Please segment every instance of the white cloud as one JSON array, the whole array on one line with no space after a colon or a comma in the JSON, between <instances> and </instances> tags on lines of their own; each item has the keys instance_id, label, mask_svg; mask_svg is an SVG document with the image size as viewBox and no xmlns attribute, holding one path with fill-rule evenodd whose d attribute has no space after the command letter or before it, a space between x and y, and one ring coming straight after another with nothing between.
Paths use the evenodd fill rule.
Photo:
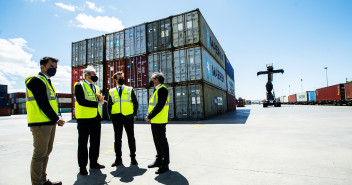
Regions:
<instances>
[{"instance_id":1,"label":"white cloud","mask_svg":"<svg viewBox=\"0 0 352 185\"><path fill-rule=\"evenodd\" d=\"M76 16L76 20L80 23L76 26L87 29L91 29L101 31L111 32L118 31L124 29L124 26L122 25L122 21L114 17L103 16L99 16L95 17L88 15L84 14L80 14Z\"/></svg>"},{"instance_id":2,"label":"white cloud","mask_svg":"<svg viewBox=\"0 0 352 185\"><path fill-rule=\"evenodd\" d=\"M25 87L25 83L24 82L27 77L38 74L40 67L39 62L32 61L32 55L24 50L24 48L28 48L27 41L22 38L16 38L14 39L0 39L0 84L7 84L9 88L9 92L14 92L20 90L24 91ZM58 85L57 92L70 92L71 76L71 72L70 66L64 66L58 65L57 76L53 82L54 84ZM16 84L17 89L13 89Z\"/></svg>"},{"instance_id":3,"label":"white cloud","mask_svg":"<svg viewBox=\"0 0 352 185\"><path fill-rule=\"evenodd\" d=\"M54 4L64 9L74 12L76 8L75 6L71 5L66 5L62 3L56 3Z\"/></svg>"},{"instance_id":4,"label":"white cloud","mask_svg":"<svg viewBox=\"0 0 352 185\"><path fill-rule=\"evenodd\" d=\"M84 2L87 4L88 4L89 8L97 12L101 12L99 13L103 12L103 9L101 8L96 7L95 5L96 4L88 1Z\"/></svg>"}]
</instances>

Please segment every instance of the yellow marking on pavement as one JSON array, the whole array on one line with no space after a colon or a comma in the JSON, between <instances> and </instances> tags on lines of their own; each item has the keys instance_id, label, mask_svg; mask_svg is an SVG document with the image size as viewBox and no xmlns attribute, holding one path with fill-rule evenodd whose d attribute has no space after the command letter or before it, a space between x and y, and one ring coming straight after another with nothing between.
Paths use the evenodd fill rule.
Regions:
<instances>
[{"instance_id":1,"label":"yellow marking on pavement","mask_svg":"<svg viewBox=\"0 0 352 185\"><path fill-rule=\"evenodd\" d=\"M100 155L108 154L109 153L114 152L114 148L113 146L108 146L108 148L113 148L113 149L99 154Z\"/></svg>"},{"instance_id":2,"label":"yellow marking on pavement","mask_svg":"<svg viewBox=\"0 0 352 185\"><path fill-rule=\"evenodd\" d=\"M195 126L190 126L190 128L200 128L205 126L203 125L193 125Z\"/></svg>"}]
</instances>

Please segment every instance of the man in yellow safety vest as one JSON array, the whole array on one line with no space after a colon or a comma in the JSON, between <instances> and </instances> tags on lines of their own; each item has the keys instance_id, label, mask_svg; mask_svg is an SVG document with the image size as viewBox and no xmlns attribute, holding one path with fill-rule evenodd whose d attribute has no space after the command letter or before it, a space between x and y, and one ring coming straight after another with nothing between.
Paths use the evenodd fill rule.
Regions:
<instances>
[{"instance_id":1,"label":"man in yellow safety vest","mask_svg":"<svg viewBox=\"0 0 352 185\"><path fill-rule=\"evenodd\" d=\"M117 86L109 91L108 106L107 104L108 113L113 122L113 126L115 134L115 141L114 146L116 157L115 161L111 166L113 167L122 164L122 153L121 149L122 145L122 138L123 128L124 126L128 139L128 144L130 149L131 165L138 165L137 161L135 157L136 147L134 133L134 118L137 114L138 108L138 102L135 94L133 88L125 85L124 74L123 72L118 72L114 74L113 79Z\"/></svg>"},{"instance_id":2,"label":"man in yellow safety vest","mask_svg":"<svg viewBox=\"0 0 352 185\"><path fill-rule=\"evenodd\" d=\"M59 185L63 184L60 181L54 182L49 181L46 177L46 171L49 155L53 149L53 145L56 129L56 125L63 126L65 122L59 115L59 108L54 87L51 82L50 78L56 74L58 59L51 57L43 57L40 61L41 72L37 76L33 76L26 78L26 103L28 126L29 126L33 136L33 143L34 149L30 169L31 179L32 185L49 185L54 184Z\"/></svg>"},{"instance_id":3,"label":"man in yellow safety vest","mask_svg":"<svg viewBox=\"0 0 352 185\"><path fill-rule=\"evenodd\" d=\"M90 139L89 157L90 163L90 168L96 169L105 168L105 166L98 163L99 152L100 148L101 126L101 110L100 105L103 105L106 101L100 93L99 87L93 84L98 80L95 70L92 66L87 66L87 68L83 70L85 81L77 82L74 87L75 103L75 115L77 119L78 139L78 162L80 169L80 175L88 175L88 172L86 168L88 161L88 152L87 147L89 137Z\"/></svg>"},{"instance_id":4,"label":"man in yellow safety vest","mask_svg":"<svg viewBox=\"0 0 352 185\"><path fill-rule=\"evenodd\" d=\"M152 164L148 165L148 168L160 167L155 173L160 174L165 172L169 170L169 165L170 161L169 156L169 147L168 142L166 136L166 125L168 121L169 101L169 95L168 88L164 84L164 77L162 73L156 72L152 74L151 80L149 86L154 88L154 94L150 97L149 102L148 113L145 119L147 123L151 123L151 128L153 136L154 143L157 151L156 160Z\"/></svg>"}]
</instances>

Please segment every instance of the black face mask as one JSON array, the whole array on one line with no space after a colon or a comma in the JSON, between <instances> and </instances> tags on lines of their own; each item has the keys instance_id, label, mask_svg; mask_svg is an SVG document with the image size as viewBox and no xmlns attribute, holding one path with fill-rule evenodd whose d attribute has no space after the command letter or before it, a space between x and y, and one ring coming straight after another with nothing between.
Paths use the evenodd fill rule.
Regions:
<instances>
[{"instance_id":1,"label":"black face mask","mask_svg":"<svg viewBox=\"0 0 352 185\"><path fill-rule=\"evenodd\" d=\"M123 85L125 83L124 79L118 79L118 83L119 85Z\"/></svg>"},{"instance_id":2,"label":"black face mask","mask_svg":"<svg viewBox=\"0 0 352 185\"><path fill-rule=\"evenodd\" d=\"M151 80L149 83L150 88L151 87L154 87L154 82Z\"/></svg>"},{"instance_id":3,"label":"black face mask","mask_svg":"<svg viewBox=\"0 0 352 185\"><path fill-rule=\"evenodd\" d=\"M48 71L47 72L48 76L53 77L51 76L55 76L56 72L56 68L50 68L46 70Z\"/></svg>"},{"instance_id":4,"label":"black face mask","mask_svg":"<svg viewBox=\"0 0 352 185\"><path fill-rule=\"evenodd\" d=\"M96 82L98 79L98 77L96 76L91 76L91 80L94 82Z\"/></svg>"}]
</instances>

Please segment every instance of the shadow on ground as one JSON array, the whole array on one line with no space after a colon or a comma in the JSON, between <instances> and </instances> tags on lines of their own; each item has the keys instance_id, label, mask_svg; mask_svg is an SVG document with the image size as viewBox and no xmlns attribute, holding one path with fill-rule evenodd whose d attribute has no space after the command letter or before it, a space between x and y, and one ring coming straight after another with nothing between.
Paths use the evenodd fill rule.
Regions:
<instances>
[{"instance_id":1,"label":"shadow on ground","mask_svg":"<svg viewBox=\"0 0 352 185\"><path fill-rule=\"evenodd\" d=\"M169 185L189 185L189 183L188 181L183 175L176 171L172 171L170 170L166 172L155 177L155 180L162 184Z\"/></svg>"},{"instance_id":2,"label":"shadow on ground","mask_svg":"<svg viewBox=\"0 0 352 185\"><path fill-rule=\"evenodd\" d=\"M88 185L103 184L107 184L106 179L107 175L102 173L100 169L90 169L89 171L89 175L87 176L83 176L78 173L77 175L77 179L74 184L75 185Z\"/></svg>"},{"instance_id":3,"label":"shadow on ground","mask_svg":"<svg viewBox=\"0 0 352 185\"><path fill-rule=\"evenodd\" d=\"M115 168L117 169L110 174L115 177L120 177L120 181L123 182L128 183L133 181L135 176L140 176L144 174L147 170L148 169L140 168L136 165L128 166L130 167L126 167L123 165L121 165Z\"/></svg>"}]
</instances>

